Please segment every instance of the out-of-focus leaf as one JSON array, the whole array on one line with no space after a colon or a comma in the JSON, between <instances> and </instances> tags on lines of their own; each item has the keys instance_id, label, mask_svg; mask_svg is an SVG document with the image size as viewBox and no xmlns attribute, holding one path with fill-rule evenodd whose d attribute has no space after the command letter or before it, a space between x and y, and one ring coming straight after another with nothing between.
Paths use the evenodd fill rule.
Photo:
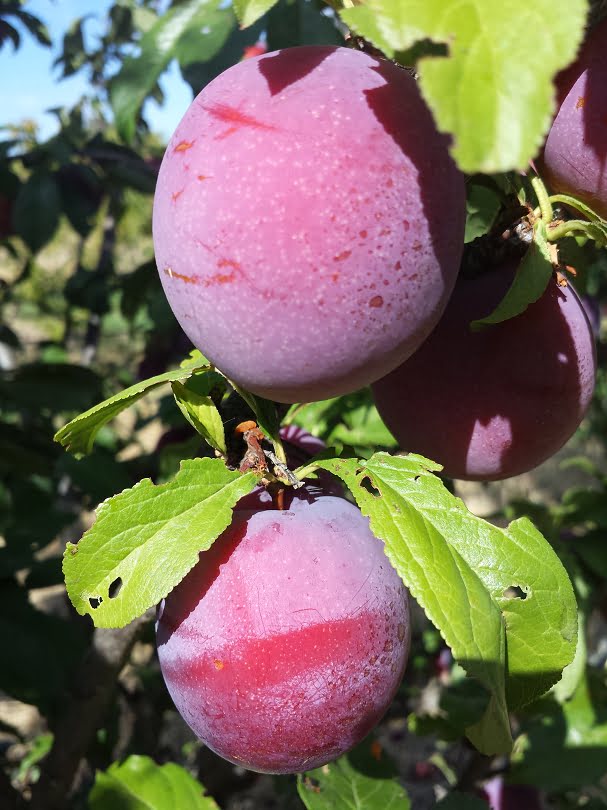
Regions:
<instances>
[{"instance_id":1,"label":"out-of-focus leaf","mask_svg":"<svg viewBox=\"0 0 607 810\"><path fill-rule=\"evenodd\" d=\"M28 31L37 41L41 45L48 47L52 44L50 36L47 28L38 17L20 8L11 11L19 20Z\"/></svg>"},{"instance_id":2,"label":"out-of-focus leaf","mask_svg":"<svg viewBox=\"0 0 607 810\"><path fill-rule=\"evenodd\" d=\"M10 653L3 656L3 662L0 668L0 689L18 700L38 706L48 712L61 697L63 690L67 688L68 679L84 650L86 638L82 627L35 609L28 601L27 592L15 584L4 582L0 591L0 646Z\"/></svg>"},{"instance_id":3,"label":"out-of-focus leaf","mask_svg":"<svg viewBox=\"0 0 607 810\"><path fill-rule=\"evenodd\" d=\"M135 133L137 116L145 99L151 94L160 75L172 59L177 56L177 48L182 37L190 30L202 31L213 22L213 15L220 4L220 0L186 0L169 8L143 36L140 42L138 55L126 58L119 73L112 81L110 89L110 99L119 133L125 141L131 142ZM222 41L211 46L217 49L221 47Z\"/></svg>"},{"instance_id":4,"label":"out-of-focus leaf","mask_svg":"<svg viewBox=\"0 0 607 810\"><path fill-rule=\"evenodd\" d=\"M88 810L219 810L218 806L212 798L205 795L205 788L184 769L173 763L158 765L148 757L133 755L122 763L113 763L106 772L98 772L88 800Z\"/></svg>"},{"instance_id":5,"label":"out-of-focus leaf","mask_svg":"<svg viewBox=\"0 0 607 810\"><path fill-rule=\"evenodd\" d=\"M38 428L31 427L27 430L19 426L0 422L0 472L17 476L26 476L34 474L49 474L59 453L59 449L50 441L48 432Z\"/></svg>"},{"instance_id":6,"label":"out-of-focus leaf","mask_svg":"<svg viewBox=\"0 0 607 810\"><path fill-rule=\"evenodd\" d=\"M20 35L16 28L3 19L0 19L0 48L9 41L11 41L15 51L20 47Z\"/></svg>"},{"instance_id":7,"label":"out-of-focus leaf","mask_svg":"<svg viewBox=\"0 0 607 810\"><path fill-rule=\"evenodd\" d=\"M234 13L231 7L225 5L218 7L214 4L206 10L204 24L197 26L192 26L185 30L175 47L175 56L182 70L192 64L208 62L219 54L236 23Z\"/></svg>"},{"instance_id":8,"label":"out-of-focus leaf","mask_svg":"<svg viewBox=\"0 0 607 810\"><path fill-rule=\"evenodd\" d=\"M16 231L24 240L32 252L38 252L54 235L59 223L61 204L60 192L55 178L50 172L39 170L32 173L25 183L21 187L16 197L13 215L13 221Z\"/></svg>"},{"instance_id":9,"label":"out-of-focus leaf","mask_svg":"<svg viewBox=\"0 0 607 810\"><path fill-rule=\"evenodd\" d=\"M24 783L30 778L30 773L36 770L36 764L48 754L52 746L53 740L53 733L41 734L34 738L29 749L19 764L19 768L17 774L17 780Z\"/></svg>"},{"instance_id":10,"label":"out-of-focus leaf","mask_svg":"<svg viewBox=\"0 0 607 810\"><path fill-rule=\"evenodd\" d=\"M267 37L267 47L269 51L301 45L344 45L343 37L336 26L334 20L320 13L320 4L306 0L280 0L271 9L265 18Z\"/></svg>"},{"instance_id":11,"label":"out-of-focus leaf","mask_svg":"<svg viewBox=\"0 0 607 810\"><path fill-rule=\"evenodd\" d=\"M61 168L57 174L57 179L61 193L62 207L72 226L82 236L88 235L95 223L95 216L98 211L103 195L103 189L98 176L88 165L72 164Z\"/></svg>"},{"instance_id":12,"label":"out-of-focus leaf","mask_svg":"<svg viewBox=\"0 0 607 810\"><path fill-rule=\"evenodd\" d=\"M24 365L0 375L0 397L5 402L11 402L18 408L36 413L43 412L59 413L67 411L77 411L88 406L102 395L101 379L95 372L88 368L66 363L46 363L37 362Z\"/></svg>"},{"instance_id":13,"label":"out-of-focus leaf","mask_svg":"<svg viewBox=\"0 0 607 810\"><path fill-rule=\"evenodd\" d=\"M242 59L245 49L257 42L263 30L263 25L259 22L244 30L236 27L236 19L231 8L226 8L224 20L222 24L226 31L226 38L223 45L216 54L210 57L205 53L196 54L190 47L179 59L180 53L178 48L176 53L183 78L191 87L194 94L198 94L203 87L221 73ZM185 40L190 40L186 35Z\"/></svg>"},{"instance_id":14,"label":"out-of-focus leaf","mask_svg":"<svg viewBox=\"0 0 607 810\"><path fill-rule=\"evenodd\" d=\"M573 551L580 557L583 562L594 574L607 581L607 527L590 532L583 537L573 539L571 543Z\"/></svg>"},{"instance_id":15,"label":"out-of-focus leaf","mask_svg":"<svg viewBox=\"0 0 607 810\"><path fill-rule=\"evenodd\" d=\"M101 135L97 135L85 146L84 151L86 156L97 163L106 173L108 177L118 183L121 187L126 185L144 193L153 193L155 188L157 173L157 169L153 163L147 162L133 150L104 139Z\"/></svg>"},{"instance_id":16,"label":"out-of-focus leaf","mask_svg":"<svg viewBox=\"0 0 607 810\"><path fill-rule=\"evenodd\" d=\"M597 783L604 777L607 758L607 697L605 685L600 678L592 678L592 670L587 670L572 697L561 705L551 698L539 701L530 717L522 719L521 736L516 746L511 774L512 779L517 783L540 785L547 791L560 791Z\"/></svg>"},{"instance_id":17,"label":"out-of-focus leaf","mask_svg":"<svg viewBox=\"0 0 607 810\"><path fill-rule=\"evenodd\" d=\"M275 5L278 0L233 0L234 8L240 22L241 28L247 28L258 20L271 8Z\"/></svg>"},{"instance_id":18,"label":"out-of-focus leaf","mask_svg":"<svg viewBox=\"0 0 607 810\"><path fill-rule=\"evenodd\" d=\"M84 43L83 32L83 22L92 15L85 15L84 17L80 17L73 20L63 38L63 47L62 52L59 57L55 60L55 66L62 65L63 71L62 75L64 78L73 75L85 64L87 56Z\"/></svg>"},{"instance_id":19,"label":"out-of-focus leaf","mask_svg":"<svg viewBox=\"0 0 607 810\"><path fill-rule=\"evenodd\" d=\"M96 450L92 454L79 460L70 454L62 453L57 466L57 473L68 475L72 487L87 495L93 503L98 503L132 485L135 481L128 473L125 464L116 459L115 455L103 450Z\"/></svg>"}]
</instances>

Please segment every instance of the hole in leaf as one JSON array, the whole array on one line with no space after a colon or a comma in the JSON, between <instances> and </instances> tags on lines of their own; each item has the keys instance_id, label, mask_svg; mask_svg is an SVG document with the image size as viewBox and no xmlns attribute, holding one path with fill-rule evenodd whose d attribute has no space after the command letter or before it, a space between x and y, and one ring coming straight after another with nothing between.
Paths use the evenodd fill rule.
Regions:
<instances>
[{"instance_id":1,"label":"hole in leaf","mask_svg":"<svg viewBox=\"0 0 607 810\"><path fill-rule=\"evenodd\" d=\"M320 793L321 791L320 784L318 780L305 774L304 779L304 784L307 789L315 793Z\"/></svg>"},{"instance_id":2,"label":"hole in leaf","mask_svg":"<svg viewBox=\"0 0 607 810\"><path fill-rule=\"evenodd\" d=\"M368 492L375 497L380 497L381 493L375 486L369 476L366 476L360 480L360 486Z\"/></svg>"},{"instance_id":3,"label":"hole in leaf","mask_svg":"<svg viewBox=\"0 0 607 810\"><path fill-rule=\"evenodd\" d=\"M122 585L122 579L118 576L110 585L108 591L109 598L112 599L119 595Z\"/></svg>"},{"instance_id":4,"label":"hole in leaf","mask_svg":"<svg viewBox=\"0 0 607 810\"><path fill-rule=\"evenodd\" d=\"M102 601L103 601L101 596L97 597L93 597L89 598L89 602L92 609L96 609L101 605Z\"/></svg>"},{"instance_id":5,"label":"hole in leaf","mask_svg":"<svg viewBox=\"0 0 607 810\"><path fill-rule=\"evenodd\" d=\"M516 584L505 589L503 593L503 597L510 599L519 599L524 600L528 597L528 593Z\"/></svg>"}]
</instances>

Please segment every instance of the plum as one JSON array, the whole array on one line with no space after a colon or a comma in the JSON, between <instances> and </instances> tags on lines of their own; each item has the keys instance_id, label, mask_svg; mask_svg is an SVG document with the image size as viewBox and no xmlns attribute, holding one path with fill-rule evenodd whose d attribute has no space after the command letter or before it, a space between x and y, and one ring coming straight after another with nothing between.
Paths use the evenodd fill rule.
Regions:
<instances>
[{"instance_id":1,"label":"plum","mask_svg":"<svg viewBox=\"0 0 607 810\"><path fill-rule=\"evenodd\" d=\"M170 305L189 339L226 375L251 392L282 402L311 401L351 392L388 373L416 349L437 322L455 282L462 251L465 210L464 180L448 153L446 138L439 134L411 76L404 69L361 52L339 47L309 46L282 50L241 61L208 84L192 103L169 142L159 174L154 204L153 228L157 267Z\"/></svg>"},{"instance_id":2,"label":"plum","mask_svg":"<svg viewBox=\"0 0 607 810\"><path fill-rule=\"evenodd\" d=\"M483 788L479 792L480 797L484 799L492 810L542 810L543 806L541 795L536 787L529 785L506 784L501 776L493 778L484 784Z\"/></svg>"},{"instance_id":3,"label":"plum","mask_svg":"<svg viewBox=\"0 0 607 810\"><path fill-rule=\"evenodd\" d=\"M299 772L317 767L341 755L362 739L384 714L401 680L408 654L410 633L407 591L359 509L345 499L329 496L294 497L288 510L235 511L233 523L162 603L157 622L158 653L164 679L177 709L199 738L222 757L255 771L277 773Z\"/></svg>"},{"instance_id":4,"label":"plum","mask_svg":"<svg viewBox=\"0 0 607 810\"><path fill-rule=\"evenodd\" d=\"M594 386L596 366L594 338L586 314L573 288L551 281L543 296L518 317L473 333L469 327L471 321L489 314L511 284L516 266L504 265L473 279L460 278L446 310L436 329L413 357L372 387L378 411L404 450L418 452L442 464L446 476L474 480L494 480L506 478L534 468L557 451L575 431L589 406Z\"/></svg>"},{"instance_id":5,"label":"plum","mask_svg":"<svg viewBox=\"0 0 607 810\"><path fill-rule=\"evenodd\" d=\"M584 45L578 60L557 78L557 98L559 108L548 134L539 164L540 171L550 187L556 192L573 195L594 208L603 218L607 218L607 89L607 61L604 54L607 47L607 20L603 20L593 31Z\"/></svg>"}]
</instances>

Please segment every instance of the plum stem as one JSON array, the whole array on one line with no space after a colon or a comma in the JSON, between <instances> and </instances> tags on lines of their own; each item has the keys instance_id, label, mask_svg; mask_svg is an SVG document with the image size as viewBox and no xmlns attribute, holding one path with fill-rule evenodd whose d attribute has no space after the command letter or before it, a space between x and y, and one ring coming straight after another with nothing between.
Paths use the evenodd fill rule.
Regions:
<instances>
[{"instance_id":1,"label":"plum stem","mask_svg":"<svg viewBox=\"0 0 607 810\"><path fill-rule=\"evenodd\" d=\"M568 220L555 225L554 227L547 229L547 237L550 242L555 242L567 236L572 236L577 234L581 234L595 241L598 247L605 246L606 239L604 231L595 224L584 220Z\"/></svg>"},{"instance_id":2,"label":"plum stem","mask_svg":"<svg viewBox=\"0 0 607 810\"><path fill-rule=\"evenodd\" d=\"M277 433L276 437L272 437L272 442L274 453L277 458L283 465L287 466L287 462L285 449L281 439Z\"/></svg>"},{"instance_id":3,"label":"plum stem","mask_svg":"<svg viewBox=\"0 0 607 810\"><path fill-rule=\"evenodd\" d=\"M546 188L539 176L537 176L531 179L531 183L537 197L542 218L547 225L553 220L553 210L551 201Z\"/></svg>"},{"instance_id":4,"label":"plum stem","mask_svg":"<svg viewBox=\"0 0 607 810\"><path fill-rule=\"evenodd\" d=\"M307 464L296 469L294 473L297 479L301 481L320 468L318 466L315 462L311 462Z\"/></svg>"}]
</instances>

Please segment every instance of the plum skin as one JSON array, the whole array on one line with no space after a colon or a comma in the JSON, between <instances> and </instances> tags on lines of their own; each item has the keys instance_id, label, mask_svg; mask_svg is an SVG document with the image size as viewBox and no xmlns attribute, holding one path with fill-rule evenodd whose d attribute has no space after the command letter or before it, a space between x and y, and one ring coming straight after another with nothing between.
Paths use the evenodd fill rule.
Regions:
<instances>
[{"instance_id":1,"label":"plum skin","mask_svg":"<svg viewBox=\"0 0 607 810\"><path fill-rule=\"evenodd\" d=\"M410 633L407 591L358 508L342 498L323 496L309 500L293 499L288 511L266 510L234 513L233 523L161 605L157 626L158 653L164 679L177 709L199 738L223 758L253 770L272 773L299 772L320 766L342 754L362 739L385 713L401 680L408 654Z\"/></svg>"},{"instance_id":2,"label":"plum skin","mask_svg":"<svg viewBox=\"0 0 607 810\"><path fill-rule=\"evenodd\" d=\"M542 154L538 162L541 174L554 191L571 195L585 202L601 216L607 220L607 83L607 62L604 57L607 46L607 20L603 20L592 32L583 47L579 59L557 77L557 87L559 108L547 137Z\"/></svg>"},{"instance_id":3,"label":"plum skin","mask_svg":"<svg viewBox=\"0 0 607 810\"><path fill-rule=\"evenodd\" d=\"M429 333L442 312L454 284L462 251L465 210L465 181L448 154L446 138L439 134L410 74L390 63L347 48L304 46L262 55L236 64L206 86L190 106L169 143L160 169L154 204L153 229L157 265L166 296L180 324L195 345L230 378L254 393L282 402L319 400L353 391L384 375L411 354Z\"/></svg>"},{"instance_id":4,"label":"plum skin","mask_svg":"<svg viewBox=\"0 0 607 810\"><path fill-rule=\"evenodd\" d=\"M372 387L378 411L403 449L422 454L442 464L445 476L471 480L498 480L529 471L554 454L574 434L590 403L594 387L596 365L594 337L585 312L572 286L561 287L552 279L544 295L519 316L474 333L468 326L472 320L489 315L513 281L515 265L507 265L490 271L475 279L460 279L445 312L435 331L412 358Z\"/></svg>"}]
</instances>

